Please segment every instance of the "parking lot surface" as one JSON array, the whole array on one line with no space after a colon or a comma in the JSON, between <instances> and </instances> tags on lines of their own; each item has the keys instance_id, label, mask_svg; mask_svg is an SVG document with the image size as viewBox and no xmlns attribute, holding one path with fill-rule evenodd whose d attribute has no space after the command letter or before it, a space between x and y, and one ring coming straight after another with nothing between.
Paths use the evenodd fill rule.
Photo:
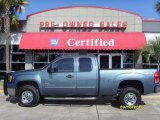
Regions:
<instances>
[{"instance_id":1,"label":"parking lot surface","mask_svg":"<svg viewBox=\"0 0 160 120\"><path fill-rule=\"evenodd\" d=\"M26 108L28 107L22 107L18 105L17 100L16 98L12 98L7 96L4 96L1 92L0 94L0 120L22 120L20 119L27 120L118 120L116 119L123 120L143 120L141 119L149 120L153 119L154 120L160 120L160 94L155 94L147 96L142 96L143 100L142 104L138 109L134 110L123 110L119 108L119 105L117 101L110 98L103 99L89 100L78 100L50 99L42 100L38 106L34 107Z\"/></svg>"}]
</instances>

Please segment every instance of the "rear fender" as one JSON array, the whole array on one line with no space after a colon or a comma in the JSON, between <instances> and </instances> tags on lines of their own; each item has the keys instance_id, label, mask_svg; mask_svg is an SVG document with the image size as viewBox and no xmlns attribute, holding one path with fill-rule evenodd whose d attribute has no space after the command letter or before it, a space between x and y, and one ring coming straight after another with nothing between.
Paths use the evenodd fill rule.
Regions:
<instances>
[{"instance_id":1,"label":"rear fender","mask_svg":"<svg viewBox=\"0 0 160 120\"><path fill-rule=\"evenodd\" d=\"M136 80L141 82L144 88L144 92L145 92L145 88L146 84L145 86L146 82L146 77L142 74L136 74L132 73L134 74L122 74L115 77L112 84L115 84L113 89L114 93L117 93L118 89L119 86L122 81L131 81Z\"/></svg>"}]
</instances>

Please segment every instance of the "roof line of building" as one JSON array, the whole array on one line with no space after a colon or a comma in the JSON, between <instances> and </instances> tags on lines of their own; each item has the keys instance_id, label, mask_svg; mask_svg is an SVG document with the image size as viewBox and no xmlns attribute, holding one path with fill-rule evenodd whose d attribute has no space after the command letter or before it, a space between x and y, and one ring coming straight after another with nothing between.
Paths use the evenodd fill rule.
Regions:
<instances>
[{"instance_id":1,"label":"roof line of building","mask_svg":"<svg viewBox=\"0 0 160 120\"><path fill-rule=\"evenodd\" d=\"M160 22L160 19L154 19L152 20L144 19L143 22Z\"/></svg>"},{"instance_id":2,"label":"roof line of building","mask_svg":"<svg viewBox=\"0 0 160 120\"><path fill-rule=\"evenodd\" d=\"M136 13L124 10L121 10L116 8L112 8L99 6L66 6L64 7L54 8L40 11L38 12L32 13L34 14L29 14L27 17L28 20L28 17L41 13L53 10L67 9L70 8L84 8L88 7L93 8L97 8L106 9L119 11L124 12L138 16L142 19L144 18L140 15Z\"/></svg>"}]
</instances>

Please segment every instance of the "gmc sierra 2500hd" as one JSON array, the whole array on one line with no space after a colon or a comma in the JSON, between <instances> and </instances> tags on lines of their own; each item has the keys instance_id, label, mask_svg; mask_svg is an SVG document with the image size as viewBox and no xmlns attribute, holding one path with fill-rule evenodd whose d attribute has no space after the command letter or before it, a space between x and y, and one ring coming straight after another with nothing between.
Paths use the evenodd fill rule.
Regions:
<instances>
[{"instance_id":1,"label":"gmc sierra 2500hd","mask_svg":"<svg viewBox=\"0 0 160 120\"><path fill-rule=\"evenodd\" d=\"M4 85L4 92L9 94L9 96L14 96L18 98L20 105L28 107L37 105L39 101L40 97L82 97L97 97L110 96L117 97L121 105L130 106L137 106L141 104L141 95L143 95L157 92L159 89L159 72L155 69L101 69L104 64L98 60L97 56L91 55L82 56L63 56L56 59L43 68L42 69L21 71L13 72L7 74L7 79Z\"/></svg>"}]
</instances>

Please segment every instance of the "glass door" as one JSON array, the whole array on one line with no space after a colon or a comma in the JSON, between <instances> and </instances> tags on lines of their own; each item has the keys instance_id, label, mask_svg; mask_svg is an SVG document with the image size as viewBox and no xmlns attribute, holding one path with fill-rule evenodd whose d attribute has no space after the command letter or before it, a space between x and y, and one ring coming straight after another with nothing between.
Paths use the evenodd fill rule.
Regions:
<instances>
[{"instance_id":1,"label":"glass door","mask_svg":"<svg viewBox=\"0 0 160 120\"><path fill-rule=\"evenodd\" d=\"M122 61L122 56L120 55L111 55L111 68L114 69L118 69L123 67L122 64L123 66Z\"/></svg>"},{"instance_id":2,"label":"glass door","mask_svg":"<svg viewBox=\"0 0 160 120\"><path fill-rule=\"evenodd\" d=\"M103 54L99 55L99 63L100 69L118 69L123 68L123 58L121 54Z\"/></svg>"},{"instance_id":3,"label":"glass door","mask_svg":"<svg viewBox=\"0 0 160 120\"><path fill-rule=\"evenodd\" d=\"M100 55L99 60L100 66L99 64L100 68L101 69L109 69L110 68L109 55Z\"/></svg>"}]
</instances>

